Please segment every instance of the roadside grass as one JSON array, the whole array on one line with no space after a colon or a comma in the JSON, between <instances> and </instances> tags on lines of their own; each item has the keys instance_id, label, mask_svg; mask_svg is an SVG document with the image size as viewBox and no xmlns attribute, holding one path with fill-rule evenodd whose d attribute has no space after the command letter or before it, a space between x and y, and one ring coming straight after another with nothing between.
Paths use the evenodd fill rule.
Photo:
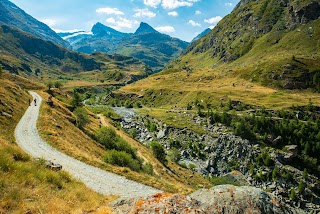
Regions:
<instances>
[{"instance_id":1,"label":"roadside grass","mask_svg":"<svg viewBox=\"0 0 320 214\"><path fill-rule=\"evenodd\" d=\"M63 171L58 172L54 172L46 168L43 160L34 160L28 155L23 152L14 142L14 131L15 127L29 105L28 102L31 97L26 90L43 88L42 86L27 80L18 76L14 77L8 74L4 74L0 79L0 111L8 113L13 117L0 115L0 209L0 213L10 213L14 214L27 213L82 213L97 210L98 207L105 207L104 210L112 211L106 205L117 197L113 196L105 197L90 190L85 185L74 179L67 173Z\"/></svg>"}]
</instances>

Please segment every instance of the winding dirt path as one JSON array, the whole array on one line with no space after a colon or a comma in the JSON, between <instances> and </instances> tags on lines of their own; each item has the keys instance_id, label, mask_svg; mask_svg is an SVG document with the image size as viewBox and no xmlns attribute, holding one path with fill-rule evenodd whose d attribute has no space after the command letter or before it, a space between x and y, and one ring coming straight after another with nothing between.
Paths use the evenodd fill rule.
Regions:
<instances>
[{"instance_id":1,"label":"winding dirt path","mask_svg":"<svg viewBox=\"0 0 320 214\"><path fill-rule=\"evenodd\" d=\"M39 135L36 126L42 99L36 92L29 92L33 97L37 99L37 106L32 103L18 124L15 130L15 136L17 144L28 154L35 158L41 158L62 165L64 170L68 172L73 176L95 191L104 195L117 195L123 198L128 198L152 195L160 191L153 188L127 179L123 177L86 164L64 154L58 151L44 142Z\"/></svg>"}]
</instances>

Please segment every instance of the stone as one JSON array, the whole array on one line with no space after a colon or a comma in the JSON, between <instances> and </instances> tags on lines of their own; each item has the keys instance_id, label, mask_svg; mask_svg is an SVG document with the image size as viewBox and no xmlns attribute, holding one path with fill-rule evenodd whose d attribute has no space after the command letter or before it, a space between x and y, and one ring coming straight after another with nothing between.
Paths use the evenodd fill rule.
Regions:
<instances>
[{"instance_id":1,"label":"stone","mask_svg":"<svg viewBox=\"0 0 320 214\"><path fill-rule=\"evenodd\" d=\"M159 131L157 135L157 139L161 139L165 137L167 134L167 129L163 129Z\"/></svg>"},{"instance_id":2,"label":"stone","mask_svg":"<svg viewBox=\"0 0 320 214\"><path fill-rule=\"evenodd\" d=\"M12 118L12 115L6 112L1 112L2 115L6 117Z\"/></svg>"},{"instance_id":3,"label":"stone","mask_svg":"<svg viewBox=\"0 0 320 214\"><path fill-rule=\"evenodd\" d=\"M185 158L189 158L190 155L188 151L184 150L181 152L181 155Z\"/></svg>"},{"instance_id":4,"label":"stone","mask_svg":"<svg viewBox=\"0 0 320 214\"><path fill-rule=\"evenodd\" d=\"M293 158L298 156L298 146L296 145L288 145L290 146L286 146L284 147L284 151L286 151L286 152L291 154L293 157Z\"/></svg>"},{"instance_id":5,"label":"stone","mask_svg":"<svg viewBox=\"0 0 320 214\"><path fill-rule=\"evenodd\" d=\"M271 142L273 143L271 144L275 145L279 143L281 143L279 142L283 139L281 138L283 137L279 136Z\"/></svg>"},{"instance_id":6,"label":"stone","mask_svg":"<svg viewBox=\"0 0 320 214\"><path fill-rule=\"evenodd\" d=\"M62 165L53 163L54 162L48 161L46 163L46 168L47 168L53 171L58 171L62 170Z\"/></svg>"}]
</instances>

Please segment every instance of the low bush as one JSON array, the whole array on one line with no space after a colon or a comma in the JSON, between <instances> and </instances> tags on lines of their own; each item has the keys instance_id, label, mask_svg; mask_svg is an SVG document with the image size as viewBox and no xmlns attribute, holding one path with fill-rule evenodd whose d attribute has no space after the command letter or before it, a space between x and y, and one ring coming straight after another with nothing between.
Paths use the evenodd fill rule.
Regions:
<instances>
[{"instance_id":1,"label":"low bush","mask_svg":"<svg viewBox=\"0 0 320 214\"><path fill-rule=\"evenodd\" d=\"M105 161L108 163L119 166L124 167L128 167L132 170L137 171L141 171L141 162L138 160L133 158L132 155L127 153L123 151L119 151L112 149L114 150L107 151L105 158Z\"/></svg>"}]
</instances>

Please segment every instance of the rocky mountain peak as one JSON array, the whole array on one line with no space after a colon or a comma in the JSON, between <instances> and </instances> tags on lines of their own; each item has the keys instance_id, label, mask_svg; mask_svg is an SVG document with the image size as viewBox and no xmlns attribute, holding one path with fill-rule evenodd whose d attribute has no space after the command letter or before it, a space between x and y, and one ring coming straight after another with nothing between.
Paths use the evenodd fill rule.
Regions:
<instances>
[{"instance_id":1,"label":"rocky mountain peak","mask_svg":"<svg viewBox=\"0 0 320 214\"><path fill-rule=\"evenodd\" d=\"M148 24L143 22L141 22L139 28L136 30L135 35L139 34L148 33L158 33L158 31L157 31Z\"/></svg>"},{"instance_id":2,"label":"rocky mountain peak","mask_svg":"<svg viewBox=\"0 0 320 214\"><path fill-rule=\"evenodd\" d=\"M91 30L94 35L99 36L116 37L122 37L127 34L118 31L110 27L106 26L99 22L92 27L92 30Z\"/></svg>"}]
</instances>

